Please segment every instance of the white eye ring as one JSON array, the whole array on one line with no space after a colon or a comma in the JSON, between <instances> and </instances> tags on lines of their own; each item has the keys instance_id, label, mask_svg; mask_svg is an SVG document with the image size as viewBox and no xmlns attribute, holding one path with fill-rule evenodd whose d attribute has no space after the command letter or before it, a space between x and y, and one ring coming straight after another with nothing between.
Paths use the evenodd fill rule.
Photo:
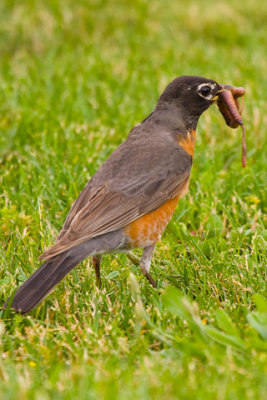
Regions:
<instances>
[{"instance_id":1,"label":"white eye ring","mask_svg":"<svg viewBox=\"0 0 267 400\"><path fill-rule=\"evenodd\" d=\"M213 96L213 94L212 94L214 87L215 89L215 84L209 83L203 83L199 85L198 84L197 91L198 95L202 97L207 100L211 100ZM210 87L210 92L206 95L205 96L202 92L201 94L201 89L204 87L208 87L206 86Z\"/></svg>"}]
</instances>

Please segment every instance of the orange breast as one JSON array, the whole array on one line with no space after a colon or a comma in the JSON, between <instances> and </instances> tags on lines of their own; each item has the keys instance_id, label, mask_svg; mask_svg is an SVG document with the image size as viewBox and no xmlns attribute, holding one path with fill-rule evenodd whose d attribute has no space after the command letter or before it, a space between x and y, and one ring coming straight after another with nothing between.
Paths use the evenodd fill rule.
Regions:
<instances>
[{"instance_id":1,"label":"orange breast","mask_svg":"<svg viewBox=\"0 0 267 400\"><path fill-rule=\"evenodd\" d=\"M180 195L168 201L157 209L139 218L128 225L124 229L124 233L129 237L130 241L130 246L133 248L142 248L151 245L159 240L161 235L172 216L178 203Z\"/></svg>"},{"instance_id":2,"label":"orange breast","mask_svg":"<svg viewBox=\"0 0 267 400\"><path fill-rule=\"evenodd\" d=\"M188 132L186 137L184 137L178 140L178 144L190 155L192 156L194 155L195 141L196 132L194 129L192 132Z\"/></svg>"}]
</instances>

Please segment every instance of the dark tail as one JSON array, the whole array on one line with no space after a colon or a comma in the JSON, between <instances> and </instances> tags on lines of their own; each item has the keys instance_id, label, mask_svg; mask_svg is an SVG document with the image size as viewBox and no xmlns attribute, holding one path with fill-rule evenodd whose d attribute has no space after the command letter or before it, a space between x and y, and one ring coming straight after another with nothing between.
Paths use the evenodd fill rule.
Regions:
<instances>
[{"instance_id":1,"label":"dark tail","mask_svg":"<svg viewBox=\"0 0 267 400\"><path fill-rule=\"evenodd\" d=\"M110 252L115 249L122 247L123 240L125 240L125 237L121 231L118 230L98 236L67 250L47 261L37 270L33 274L29 279L25 281L21 287L16 292L13 300L7 300L3 308L7 308L11 301L11 307L23 314L28 312L34 308L77 264L85 258L92 255L101 254L106 252Z\"/></svg>"},{"instance_id":2,"label":"dark tail","mask_svg":"<svg viewBox=\"0 0 267 400\"><path fill-rule=\"evenodd\" d=\"M34 308L44 297L48 295L51 290L81 261L81 258L73 255L71 251L67 251L47 261L38 268L28 280L23 283L16 292L10 307L23 314L28 312ZM9 301L4 304L4 308L7 308Z\"/></svg>"}]
</instances>

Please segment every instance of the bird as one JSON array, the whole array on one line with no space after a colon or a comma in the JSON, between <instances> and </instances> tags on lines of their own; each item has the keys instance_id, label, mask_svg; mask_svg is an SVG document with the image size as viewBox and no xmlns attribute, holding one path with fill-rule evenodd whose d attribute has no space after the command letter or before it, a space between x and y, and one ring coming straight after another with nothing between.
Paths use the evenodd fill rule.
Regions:
<instances>
[{"instance_id":1,"label":"bird","mask_svg":"<svg viewBox=\"0 0 267 400\"><path fill-rule=\"evenodd\" d=\"M97 285L101 285L100 267L102 254L118 252L127 252L137 248L144 249L140 261L140 269L151 285L156 289L157 285L150 273L151 258L156 245L172 216L180 199L188 192L196 138L196 129L199 118L218 98L218 94L224 86L213 80L198 76L181 76L170 82L159 98L153 111L140 123L131 130L126 139L108 158L86 185L72 206L54 245L43 253L39 259L45 261L17 290L14 296L7 300L4 307L9 307L22 314L28 313L78 264L84 259L90 256L95 270Z\"/></svg>"}]
</instances>

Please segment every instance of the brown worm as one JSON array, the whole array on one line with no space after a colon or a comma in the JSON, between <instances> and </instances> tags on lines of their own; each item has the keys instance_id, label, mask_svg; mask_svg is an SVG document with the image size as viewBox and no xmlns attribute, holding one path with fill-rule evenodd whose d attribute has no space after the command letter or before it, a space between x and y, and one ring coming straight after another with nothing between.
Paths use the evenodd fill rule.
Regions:
<instances>
[{"instance_id":1,"label":"brown worm","mask_svg":"<svg viewBox=\"0 0 267 400\"><path fill-rule=\"evenodd\" d=\"M232 93L235 98L238 97L243 97L245 95L245 91L244 88L240 87L232 87L232 89L230 89Z\"/></svg>"},{"instance_id":2,"label":"brown worm","mask_svg":"<svg viewBox=\"0 0 267 400\"><path fill-rule=\"evenodd\" d=\"M229 106L225 103L224 99L220 96L217 102L218 107L220 111L224 118L227 125L234 129L238 127L239 125L237 121L235 121L235 120L229 109Z\"/></svg>"},{"instance_id":3,"label":"brown worm","mask_svg":"<svg viewBox=\"0 0 267 400\"><path fill-rule=\"evenodd\" d=\"M234 129L240 125L242 128L242 166L245 167L246 165L246 151L245 130L241 116L242 111L243 107L241 107L237 97L243 97L246 91L242 88L237 88L230 86L222 85L223 89L219 94L219 99L217 100L217 104L220 111L224 118L227 125Z\"/></svg>"}]
</instances>

